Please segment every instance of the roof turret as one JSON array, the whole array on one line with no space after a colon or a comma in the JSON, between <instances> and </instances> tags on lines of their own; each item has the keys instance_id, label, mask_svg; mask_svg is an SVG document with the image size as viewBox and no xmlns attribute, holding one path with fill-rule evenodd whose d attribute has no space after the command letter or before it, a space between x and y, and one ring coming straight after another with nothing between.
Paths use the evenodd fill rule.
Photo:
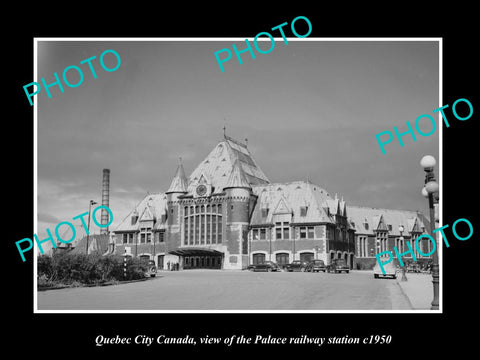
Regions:
<instances>
[{"instance_id":1,"label":"roof turret","mask_svg":"<svg viewBox=\"0 0 480 360\"><path fill-rule=\"evenodd\" d=\"M172 193L186 193L187 191L187 178L186 178L184 169L182 163L180 162L178 166L174 177L168 190L165 194Z\"/></svg>"},{"instance_id":2,"label":"roof turret","mask_svg":"<svg viewBox=\"0 0 480 360\"><path fill-rule=\"evenodd\" d=\"M234 163L230 176L227 183L224 187L224 189L231 188L246 188L251 189L251 187L249 183L248 182L242 167L239 160L237 159Z\"/></svg>"}]
</instances>

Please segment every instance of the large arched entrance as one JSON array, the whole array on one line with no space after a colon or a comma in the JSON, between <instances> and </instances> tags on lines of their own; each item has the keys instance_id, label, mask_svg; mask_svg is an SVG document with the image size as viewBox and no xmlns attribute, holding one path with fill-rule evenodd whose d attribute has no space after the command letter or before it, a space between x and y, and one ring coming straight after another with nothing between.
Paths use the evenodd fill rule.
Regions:
<instances>
[{"instance_id":1,"label":"large arched entrance","mask_svg":"<svg viewBox=\"0 0 480 360\"><path fill-rule=\"evenodd\" d=\"M302 252L304 253L300 253L300 260L302 261L309 262L313 260L314 260L314 253L312 252Z\"/></svg>"},{"instance_id":2,"label":"large arched entrance","mask_svg":"<svg viewBox=\"0 0 480 360\"><path fill-rule=\"evenodd\" d=\"M223 261L223 253L216 250L211 249L193 248L184 248L180 249L177 249L169 252L170 254L179 256L181 269L221 269Z\"/></svg>"},{"instance_id":3,"label":"large arched entrance","mask_svg":"<svg viewBox=\"0 0 480 360\"><path fill-rule=\"evenodd\" d=\"M257 254L253 254L253 264L256 265L262 264L264 263L266 259L266 255L263 253L255 253Z\"/></svg>"}]
</instances>

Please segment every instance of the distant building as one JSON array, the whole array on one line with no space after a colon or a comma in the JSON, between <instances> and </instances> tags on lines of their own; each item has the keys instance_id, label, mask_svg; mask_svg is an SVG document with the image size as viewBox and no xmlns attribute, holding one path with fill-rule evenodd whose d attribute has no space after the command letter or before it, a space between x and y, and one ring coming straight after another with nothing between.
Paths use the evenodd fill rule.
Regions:
<instances>
[{"instance_id":1,"label":"distant building","mask_svg":"<svg viewBox=\"0 0 480 360\"><path fill-rule=\"evenodd\" d=\"M159 268L167 269L169 264L179 263L181 269L201 268L244 269L250 264L271 260L283 265L298 260L322 259L328 264L333 259L344 258L351 268L356 268L356 261L360 260L363 266L373 266L370 256L372 239L383 239L385 232L382 225L398 225L388 212L402 213L401 211L385 210L388 214L381 216L381 212L362 212L364 208L348 207L343 198L333 197L324 189L308 181L297 181L286 183L271 183L255 161L246 145L226 135L187 178L182 164L179 165L167 192L147 195L115 229L115 253L142 257L154 260ZM369 224L367 229L358 223L358 216L366 218ZM412 213L405 211L405 224L410 235L412 229L407 221ZM386 236L393 239L396 234L393 229L386 231ZM359 253L359 238L367 251ZM372 218L379 215L381 219Z\"/></svg>"},{"instance_id":2,"label":"distant building","mask_svg":"<svg viewBox=\"0 0 480 360\"><path fill-rule=\"evenodd\" d=\"M421 213L412 211L384 209L355 206L347 206L350 221L355 230L355 253L357 268L362 269L369 269L373 267L376 261L375 254L386 251L391 251L396 256L394 249L395 246L400 254L409 251L405 241L409 241L418 262L431 259L431 256L424 257L417 250L415 243L415 239L422 234L428 232L429 222ZM421 239L418 246L423 254L427 254L431 252L433 246L430 241ZM404 262L412 259L412 255L409 253L401 257ZM399 229L403 229L401 234Z\"/></svg>"}]
</instances>

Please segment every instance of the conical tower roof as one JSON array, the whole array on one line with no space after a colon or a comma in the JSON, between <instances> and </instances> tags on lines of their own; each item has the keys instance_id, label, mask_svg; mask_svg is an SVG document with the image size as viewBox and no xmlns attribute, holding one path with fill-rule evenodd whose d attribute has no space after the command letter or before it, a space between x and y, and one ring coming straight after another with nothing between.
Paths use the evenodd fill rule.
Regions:
<instances>
[{"instance_id":1,"label":"conical tower roof","mask_svg":"<svg viewBox=\"0 0 480 360\"><path fill-rule=\"evenodd\" d=\"M180 163L177 168L176 173L167 192L165 193L186 193L187 191L187 179L185 175L185 172L183 168L183 165Z\"/></svg>"},{"instance_id":2,"label":"conical tower roof","mask_svg":"<svg viewBox=\"0 0 480 360\"><path fill-rule=\"evenodd\" d=\"M231 188L247 188L251 189L251 187L249 183L248 182L242 167L239 160L237 159L234 163L230 176L227 183L224 187L224 189Z\"/></svg>"}]
</instances>

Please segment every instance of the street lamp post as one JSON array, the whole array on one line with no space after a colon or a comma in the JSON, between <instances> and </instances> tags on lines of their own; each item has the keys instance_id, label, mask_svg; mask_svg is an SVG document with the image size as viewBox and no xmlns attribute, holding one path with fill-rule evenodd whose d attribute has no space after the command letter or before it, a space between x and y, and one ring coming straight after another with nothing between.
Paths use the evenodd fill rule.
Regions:
<instances>
[{"instance_id":1,"label":"street lamp post","mask_svg":"<svg viewBox=\"0 0 480 360\"><path fill-rule=\"evenodd\" d=\"M89 211L87 231L86 248L86 253L88 256L88 252L89 234L90 218L91 210L91 206L97 204L95 201L91 200L90 199L89 206Z\"/></svg>"},{"instance_id":2,"label":"street lamp post","mask_svg":"<svg viewBox=\"0 0 480 360\"><path fill-rule=\"evenodd\" d=\"M151 237L152 235L153 247L153 259L156 264L155 251L155 234L152 230ZM157 265L158 267L158 264Z\"/></svg>"},{"instance_id":3,"label":"street lamp post","mask_svg":"<svg viewBox=\"0 0 480 360\"><path fill-rule=\"evenodd\" d=\"M422 194L428 196L430 223L430 234L435 241L436 249L433 253L432 279L434 296L431 305L431 310L439 310L439 268L438 247L438 243L435 234L432 232L435 228L435 223L434 204L438 203L438 194L439 186L435 179L434 168L436 161L434 157L426 154L421 160L420 163L426 173L425 180L425 185L422 190Z\"/></svg>"},{"instance_id":4,"label":"street lamp post","mask_svg":"<svg viewBox=\"0 0 480 360\"><path fill-rule=\"evenodd\" d=\"M403 243L404 239L403 235L404 227L401 225L399 225L398 229L400 234L400 238L399 239L402 243L402 252L403 250ZM406 271L405 266L402 266L402 276L401 281L408 281L407 277L406 276Z\"/></svg>"}]
</instances>

